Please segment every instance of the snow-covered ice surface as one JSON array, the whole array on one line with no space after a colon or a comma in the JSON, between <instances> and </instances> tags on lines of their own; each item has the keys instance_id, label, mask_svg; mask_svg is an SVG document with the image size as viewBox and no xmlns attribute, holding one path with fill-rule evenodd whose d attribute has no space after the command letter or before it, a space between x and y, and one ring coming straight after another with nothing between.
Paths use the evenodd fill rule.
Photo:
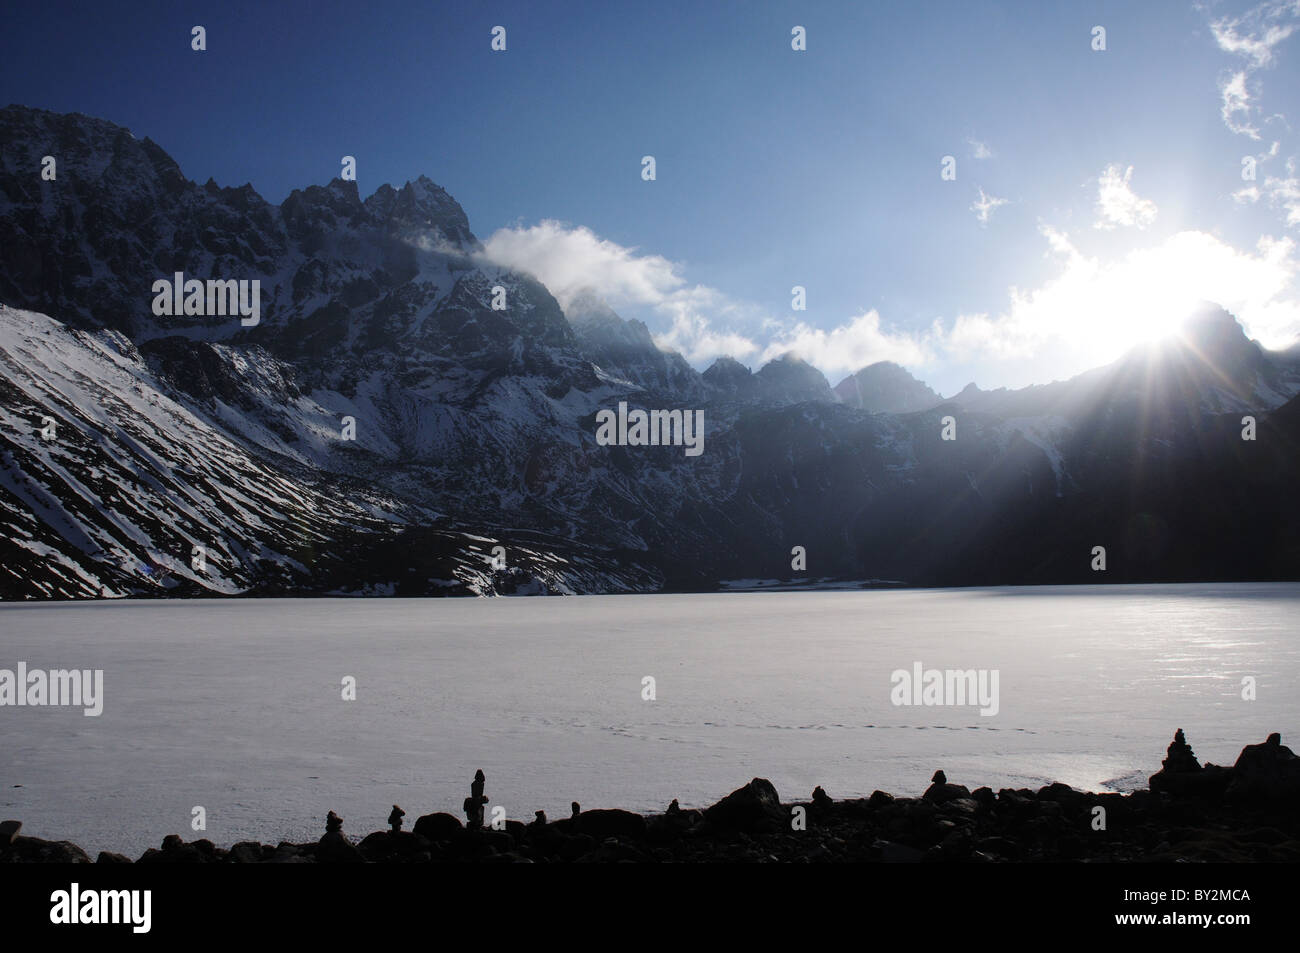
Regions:
<instances>
[{"instance_id":1,"label":"snow-covered ice surface","mask_svg":"<svg viewBox=\"0 0 1300 953\"><path fill-rule=\"evenodd\" d=\"M80 709L0 707L0 816L23 820L24 833L137 855L170 832L219 843L316 839L331 808L354 836L382 828L392 803L402 804L410 820L435 809L458 814L475 769L486 771L488 799L518 819L568 816L568 804L661 811L674 796L685 806L703 806L755 776L771 778L784 799L806 798L817 783L838 799L882 790L916 796L939 766L957 783L1034 787L1055 779L1093 790L1130 787L1156 770L1175 728L1182 727L1200 759L1230 764L1242 745L1281 730L1285 744L1300 741L1300 584L1221 585L608 596L541 599L175 601L0 605L0 668L103 668L106 700L101 718L84 717ZM1000 713L982 718L974 708L909 708L890 705L890 673L919 661L927 668L999 669ZM1258 678L1258 700L1243 702L1239 683L1246 674ZM189 828L195 804L208 811L204 835ZM341 700L341 679L357 678L357 701ZM646 674L657 680L656 701L641 698Z\"/></svg>"}]
</instances>

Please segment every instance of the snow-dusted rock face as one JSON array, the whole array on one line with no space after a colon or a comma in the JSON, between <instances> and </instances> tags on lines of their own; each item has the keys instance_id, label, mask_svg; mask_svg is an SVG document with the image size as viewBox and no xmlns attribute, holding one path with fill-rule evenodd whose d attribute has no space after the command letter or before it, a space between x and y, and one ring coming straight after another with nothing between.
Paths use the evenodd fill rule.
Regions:
<instances>
[{"instance_id":1,"label":"snow-dusted rock face","mask_svg":"<svg viewBox=\"0 0 1300 953\"><path fill-rule=\"evenodd\" d=\"M306 187L273 206L251 189L191 183L160 147L104 120L8 106L0 119L0 395L0 517L7 526L0 596L35 597L133 593L342 592L418 594L624 591L715 586L721 578L790 578L792 546L808 550L808 575L957 583L1087 580L1088 549L1106 542L1135 558L1112 558L1115 576L1229 578L1207 547L1165 576L1167 554L1182 545L1177 519L1198 507L1221 510L1224 485L1257 500L1281 494L1280 528L1296 509L1273 483L1294 474L1294 414L1269 415L1300 391L1298 356L1261 351L1228 315L1201 315L1184 347L1139 354L1070 381L1012 392L968 389L946 403L900 368L876 364L832 389L818 370L790 354L754 371L724 357L702 374L592 294L577 295L565 310L537 279L488 264L460 205L426 177L361 198L353 181ZM690 458L673 446L598 446L595 414L623 401L636 408L704 411L705 452ZM154 314L154 281L184 278L259 282L260 319L251 327L234 314ZM1243 413L1260 416L1261 438L1245 445L1238 434ZM58 155L58 180L42 181L40 157ZM957 419L956 441L940 438L946 416ZM190 567L193 546L209 554L203 571ZM55 437L42 437L43 418L56 420Z\"/></svg>"}]
</instances>

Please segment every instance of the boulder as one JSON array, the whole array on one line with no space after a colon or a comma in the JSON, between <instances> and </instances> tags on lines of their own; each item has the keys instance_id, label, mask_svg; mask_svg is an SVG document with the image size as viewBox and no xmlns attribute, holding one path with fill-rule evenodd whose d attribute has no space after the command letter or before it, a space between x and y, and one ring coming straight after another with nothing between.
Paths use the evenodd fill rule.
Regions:
<instances>
[{"instance_id":1,"label":"boulder","mask_svg":"<svg viewBox=\"0 0 1300 953\"><path fill-rule=\"evenodd\" d=\"M458 818L450 814L439 812L418 817L412 832L433 842L450 840L463 830L464 826Z\"/></svg>"},{"instance_id":2,"label":"boulder","mask_svg":"<svg viewBox=\"0 0 1300 953\"><path fill-rule=\"evenodd\" d=\"M428 842L414 833L391 829L384 831L376 831L366 836L356 847L366 860L372 861L395 860L409 860L428 846Z\"/></svg>"},{"instance_id":3,"label":"boulder","mask_svg":"<svg viewBox=\"0 0 1300 953\"><path fill-rule=\"evenodd\" d=\"M128 864L133 863L131 859L121 854L107 851L101 851L98 855L96 863L101 864Z\"/></svg>"},{"instance_id":4,"label":"boulder","mask_svg":"<svg viewBox=\"0 0 1300 953\"><path fill-rule=\"evenodd\" d=\"M752 831L784 829L788 824L788 816L782 807L775 787L767 779L755 778L745 786L736 790L705 810L705 819L716 827L744 831Z\"/></svg>"},{"instance_id":5,"label":"boulder","mask_svg":"<svg viewBox=\"0 0 1300 953\"><path fill-rule=\"evenodd\" d=\"M575 829L600 841L608 837L644 837L647 829L645 819L641 815L621 809L599 809L584 811L577 815Z\"/></svg>"},{"instance_id":6,"label":"boulder","mask_svg":"<svg viewBox=\"0 0 1300 953\"><path fill-rule=\"evenodd\" d=\"M5 854L5 862L50 863L92 863L91 858L78 846L68 841L48 841L38 838L19 836L14 837Z\"/></svg>"},{"instance_id":7,"label":"boulder","mask_svg":"<svg viewBox=\"0 0 1300 953\"><path fill-rule=\"evenodd\" d=\"M260 863L263 858L263 849L260 843L248 841L243 841L233 845L229 852L229 857L232 862L241 863Z\"/></svg>"},{"instance_id":8,"label":"boulder","mask_svg":"<svg viewBox=\"0 0 1300 953\"><path fill-rule=\"evenodd\" d=\"M876 789L870 796L867 802L867 806L872 809L878 809L893 803L895 799L893 795Z\"/></svg>"},{"instance_id":9,"label":"boulder","mask_svg":"<svg viewBox=\"0 0 1300 953\"><path fill-rule=\"evenodd\" d=\"M1227 788L1227 796L1233 801L1278 801L1300 796L1300 759L1286 746L1282 745L1279 733L1272 733L1262 744L1248 745L1242 750L1232 769L1232 778Z\"/></svg>"},{"instance_id":10,"label":"boulder","mask_svg":"<svg viewBox=\"0 0 1300 953\"><path fill-rule=\"evenodd\" d=\"M17 820L6 820L0 823L0 849L10 846L20 831L22 826L22 822Z\"/></svg>"},{"instance_id":11,"label":"boulder","mask_svg":"<svg viewBox=\"0 0 1300 953\"><path fill-rule=\"evenodd\" d=\"M354 846L340 830L333 830L323 835L317 845L316 852L317 861L323 863L355 863L364 862L364 858L360 851Z\"/></svg>"},{"instance_id":12,"label":"boulder","mask_svg":"<svg viewBox=\"0 0 1300 953\"><path fill-rule=\"evenodd\" d=\"M165 846L163 850L148 851L140 858L139 863L154 864L203 863L213 859L194 845L184 844L177 835L170 835L164 842Z\"/></svg>"}]
</instances>

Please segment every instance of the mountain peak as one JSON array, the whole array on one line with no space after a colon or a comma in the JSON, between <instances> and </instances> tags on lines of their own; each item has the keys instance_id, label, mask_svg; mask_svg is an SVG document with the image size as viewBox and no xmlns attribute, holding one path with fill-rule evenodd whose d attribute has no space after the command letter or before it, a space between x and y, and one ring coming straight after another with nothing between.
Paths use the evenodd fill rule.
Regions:
<instances>
[{"instance_id":1,"label":"mountain peak","mask_svg":"<svg viewBox=\"0 0 1300 953\"><path fill-rule=\"evenodd\" d=\"M784 403L794 403L812 400L835 402L829 383L822 372L793 352L787 352L763 366L753 377L754 383L760 388L759 397Z\"/></svg>"},{"instance_id":2,"label":"mountain peak","mask_svg":"<svg viewBox=\"0 0 1300 953\"><path fill-rule=\"evenodd\" d=\"M941 402L940 396L897 363L882 361L871 364L846 378L833 389L839 400L847 405L873 413L907 413L927 409Z\"/></svg>"},{"instance_id":3,"label":"mountain peak","mask_svg":"<svg viewBox=\"0 0 1300 953\"><path fill-rule=\"evenodd\" d=\"M367 210L392 228L418 230L437 229L447 242L466 248L474 248L478 243L470 228L467 216L460 204L443 189L422 173L415 180L404 183L400 189L394 189L391 185L383 184L364 202Z\"/></svg>"}]
</instances>

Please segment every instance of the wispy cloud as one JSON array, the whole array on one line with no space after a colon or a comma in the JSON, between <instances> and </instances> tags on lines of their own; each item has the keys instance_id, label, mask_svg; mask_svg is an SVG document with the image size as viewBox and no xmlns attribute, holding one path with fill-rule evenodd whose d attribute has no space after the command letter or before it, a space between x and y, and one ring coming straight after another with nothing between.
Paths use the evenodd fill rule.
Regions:
<instances>
[{"instance_id":1,"label":"wispy cloud","mask_svg":"<svg viewBox=\"0 0 1300 953\"><path fill-rule=\"evenodd\" d=\"M993 211L1003 205L1007 204L1008 200L986 194L982 187L979 190L979 197L971 206L971 211L976 212L976 217L982 226L986 226Z\"/></svg>"},{"instance_id":2,"label":"wispy cloud","mask_svg":"<svg viewBox=\"0 0 1300 953\"><path fill-rule=\"evenodd\" d=\"M1300 0L1267 0L1239 16L1221 18L1210 22L1210 29L1219 48L1243 61L1239 68L1224 73L1219 81L1221 119L1232 132L1256 139L1261 137L1260 122L1264 120L1258 102L1262 94L1262 84L1255 74L1275 65L1280 45L1300 29Z\"/></svg>"},{"instance_id":3,"label":"wispy cloud","mask_svg":"<svg viewBox=\"0 0 1300 953\"><path fill-rule=\"evenodd\" d=\"M1120 165L1110 164L1099 177L1097 208L1098 218L1094 224L1095 228L1109 230L1119 227L1133 227L1144 229L1154 222L1159 210L1153 201L1139 197L1130 186L1134 167L1129 166L1121 172Z\"/></svg>"},{"instance_id":4,"label":"wispy cloud","mask_svg":"<svg viewBox=\"0 0 1300 953\"><path fill-rule=\"evenodd\" d=\"M1239 17L1225 17L1211 22L1211 30L1220 48L1226 52L1243 57L1253 70L1273 65L1275 48L1300 28L1300 0L1267 0Z\"/></svg>"},{"instance_id":5,"label":"wispy cloud","mask_svg":"<svg viewBox=\"0 0 1300 953\"><path fill-rule=\"evenodd\" d=\"M1260 132L1252 119L1255 109L1251 104L1251 97L1247 85L1247 72L1240 69L1220 81L1221 105L1221 116L1226 126L1234 133L1245 135L1257 140L1261 138Z\"/></svg>"},{"instance_id":6,"label":"wispy cloud","mask_svg":"<svg viewBox=\"0 0 1300 953\"><path fill-rule=\"evenodd\" d=\"M993 153L989 147L985 142L968 137L967 142L971 149L971 155L974 159L981 160L989 159L993 157Z\"/></svg>"},{"instance_id":7,"label":"wispy cloud","mask_svg":"<svg viewBox=\"0 0 1300 953\"><path fill-rule=\"evenodd\" d=\"M1300 226L1300 179L1297 175L1296 161L1293 156L1285 162L1286 178L1270 176L1264 180L1263 191L1272 206L1282 210L1287 226Z\"/></svg>"}]
</instances>

